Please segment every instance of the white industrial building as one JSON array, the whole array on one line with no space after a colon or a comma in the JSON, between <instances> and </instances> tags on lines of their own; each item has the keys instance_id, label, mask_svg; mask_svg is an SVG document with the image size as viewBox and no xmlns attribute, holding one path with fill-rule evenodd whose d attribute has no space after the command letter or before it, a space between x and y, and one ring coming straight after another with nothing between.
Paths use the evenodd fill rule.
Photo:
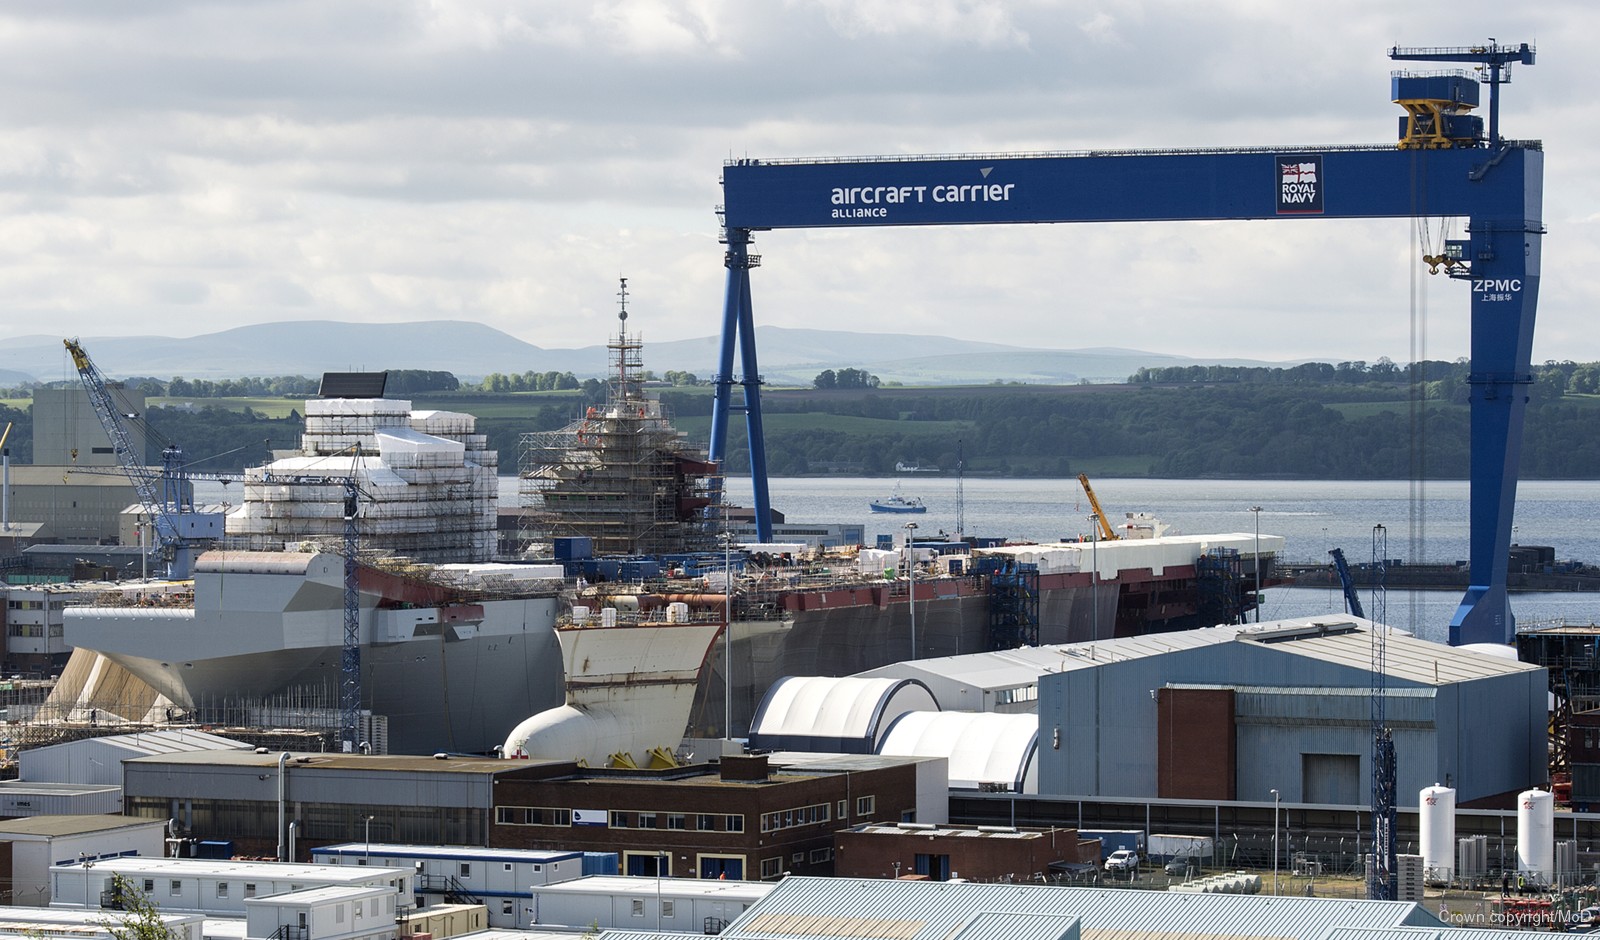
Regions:
<instances>
[{"instance_id":1,"label":"white industrial building","mask_svg":"<svg viewBox=\"0 0 1600 940\"><path fill-rule=\"evenodd\" d=\"M313 863L336 866L372 865L391 868L411 868L415 872L417 892L428 906L454 900L483 904L487 909L489 927L519 929L533 925L531 887L582 878L585 861L583 852L455 846L431 846L352 842L312 848L311 855Z\"/></svg>"},{"instance_id":2,"label":"white industrial building","mask_svg":"<svg viewBox=\"0 0 1600 940\"><path fill-rule=\"evenodd\" d=\"M59 671L72 649L64 639L64 610L69 607L92 604L107 594L121 594L122 586L112 583L84 581L78 582L0 586L6 597L6 660L19 670L43 672Z\"/></svg>"},{"instance_id":3,"label":"white industrial building","mask_svg":"<svg viewBox=\"0 0 1600 940\"><path fill-rule=\"evenodd\" d=\"M76 784L12 780L0 782L0 817L23 818L43 816L121 814L123 806L122 791L119 786L100 784Z\"/></svg>"},{"instance_id":4,"label":"white industrial building","mask_svg":"<svg viewBox=\"0 0 1600 940\"><path fill-rule=\"evenodd\" d=\"M122 760L200 751L252 750L249 744L190 728L169 729L89 738L25 750L18 757L19 776L24 781L92 785L121 786L123 781Z\"/></svg>"},{"instance_id":5,"label":"white industrial building","mask_svg":"<svg viewBox=\"0 0 1600 940\"><path fill-rule=\"evenodd\" d=\"M318 940L392 940L399 934L396 925L397 899L393 890L385 886L330 885L321 887L245 900L246 936L250 938L301 937Z\"/></svg>"},{"instance_id":6,"label":"white industrial building","mask_svg":"<svg viewBox=\"0 0 1600 940\"><path fill-rule=\"evenodd\" d=\"M42 938L70 938L74 940L115 940L112 929L124 930L123 926L108 918L105 912L98 910L51 908L44 907L10 907L0 914L0 937L27 938L31 940ZM171 940L207 940L206 920L199 914L162 913L155 915Z\"/></svg>"},{"instance_id":7,"label":"white industrial building","mask_svg":"<svg viewBox=\"0 0 1600 940\"><path fill-rule=\"evenodd\" d=\"M415 873L409 868L351 867L288 863L128 856L54 865L50 868L52 905L58 907L101 908L114 901L113 888L114 876L121 876L164 911L191 912L213 916L240 917L247 915L247 900L324 887L381 887L392 902L384 904L391 922L398 912L413 905Z\"/></svg>"},{"instance_id":8,"label":"white industrial building","mask_svg":"<svg viewBox=\"0 0 1600 940\"><path fill-rule=\"evenodd\" d=\"M903 713L891 723L877 747L878 754L892 756L941 757L948 760L950 789L1037 794L1038 790L1038 716L967 712L916 712Z\"/></svg>"},{"instance_id":9,"label":"white industrial building","mask_svg":"<svg viewBox=\"0 0 1600 940\"><path fill-rule=\"evenodd\" d=\"M690 934L715 934L776 888L777 883L709 879L657 878L626 876L593 876L557 884L534 886L535 923L602 929L626 928L665 933Z\"/></svg>"},{"instance_id":10,"label":"white industrial building","mask_svg":"<svg viewBox=\"0 0 1600 940\"><path fill-rule=\"evenodd\" d=\"M937 711L940 707L927 687L916 680L884 678L824 677L784 677L769 689L753 716L749 738L750 748L859 754L874 754L881 738L895 718L909 711Z\"/></svg>"},{"instance_id":11,"label":"white industrial building","mask_svg":"<svg viewBox=\"0 0 1600 940\"><path fill-rule=\"evenodd\" d=\"M0 821L0 859L9 861L0 867L10 872L10 903L15 906L46 906L52 903L50 869L57 861L70 859L95 860L133 855L159 859L164 853L165 823L155 820L146 820L117 815L51 815Z\"/></svg>"},{"instance_id":12,"label":"white industrial building","mask_svg":"<svg viewBox=\"0 0 1600 940\"><path fill-rule=\"evenodd\" d=\"M859 673L857 677L890 678L916 680L931 690L941 710L1014 714L1034 714L1037 710L1039 677L1059 668L1065 655L1061 646L1040 646L922 659L893 663Z\"/></svg>"}]
</instances>

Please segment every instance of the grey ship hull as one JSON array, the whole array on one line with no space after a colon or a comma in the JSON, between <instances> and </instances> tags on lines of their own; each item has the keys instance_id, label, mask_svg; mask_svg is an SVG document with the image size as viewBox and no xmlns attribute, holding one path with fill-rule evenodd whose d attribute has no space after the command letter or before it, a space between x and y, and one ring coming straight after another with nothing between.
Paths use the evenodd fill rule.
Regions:
<instances>
[{"instance_id":1,"label":"grey ship hull","mask_svg":"<svg viewBox=\"0 0 1600 940\"><path fill-rule=\"evenodd\" d=\"M342 559L329 555L237 553L256 557L203 560L196 573L194 605L77 608L66 617L67 642L102 653L178 705L200 714L237 714L241 705L291 700L297 691L317 690L336 703L343 638ZM363 581L360 639L363 708L387 717L390 753L488 752L526 715L561 704L564 695L561 653L554 630L557 601L553 593L431 604L404 581L377 577Z\"/></svg>"}]
</instances>

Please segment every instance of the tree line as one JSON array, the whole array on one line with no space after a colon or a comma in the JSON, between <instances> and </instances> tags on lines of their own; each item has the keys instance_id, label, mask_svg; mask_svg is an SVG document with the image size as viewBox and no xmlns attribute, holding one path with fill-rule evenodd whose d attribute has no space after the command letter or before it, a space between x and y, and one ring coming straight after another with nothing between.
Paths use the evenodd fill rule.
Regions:
<instances>
[{"instance_id":1,"label":"tree line","mask_svg":"<svg viewBox=\"0 0 1600 940\"><path fill-rule=\"evenodd\" d=\"M959 451L970 473L1060 477L1082 471L1165 477L1285 477L1345 479L1464 478L1468 475L1470 365L1463 361L1399 365L1380 361L1269 368L1216 366L1139 370L1127 384L1053 387L1018 385L907 388L874 386L860 370L833 370L835 385L763 392L769 470L776 474L893 474L896 462L954 468ZM1546 362L1532 369L1521 471L1528 478L1600 479L1600 438L1592 433L1600 406L1600 363ZM397 385L392 371L390 391L398 396L410 381L439 388L424 392L426 406L472 413L483 405L477 428L500 454L503 472L514 472L522 433L560 428L605 399L605 384L595 379L561 383L556 395L509 399L499 383L460 383L447 373L419 373ZM304 425L298 413L276 420L252 411L208 406L188 409L152 408L148 413L153 462L165 441L176 441L207 470L235 470L267 461L272 449L296 448ZM700 380L681 372L658 394L695 443L703 448L713 398ZM31 460L31 417L28 411L0 407L0 423L14 424L8 447L16 463ZM728 472L746 472L749 458L741 420L730 423ZM849 372L852 385L843 395L837 378Z\"/></svg>"}]
</instances>

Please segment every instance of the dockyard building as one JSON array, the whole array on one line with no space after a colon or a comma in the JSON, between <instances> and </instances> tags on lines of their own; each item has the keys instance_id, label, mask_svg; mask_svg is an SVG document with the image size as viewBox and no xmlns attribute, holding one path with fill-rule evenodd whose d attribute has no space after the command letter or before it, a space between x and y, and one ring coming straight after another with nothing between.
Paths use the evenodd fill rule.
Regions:
<instances>
[{"instance_id":1,"label":"dockyard building","mask_svg":"<svg viewBox=\"0 0 1600 940\"><path fill-rule=\"evenodd\" d=\"M943 823L947 815L946 766L943 760L850 755L780 754L722 758L719 764L641 771L547 767L543 780L529 775L503 779L497 786L492 845L531 848L618 851L623 874L766 881L790 873L832 874L833 836L837 830L868 821L923 821Z\"/></svg>"},{"instance_id":2,"label":"dockyard building","mask_svg":"<svg viewBox=\"0 0 1600 940\"><path fill-rule=\"evenodd\" d=\"M19 777L28 782L120 786L123 782L122 761L142 757L205 751L245 751L253 749L246 743L192 728L176 728L168 730L144 730L137 733L104 735L25 749L18 754Z\"/></svg>"},{"instance_id":3,"label":"dockyard building","mask_svg":"<svg viewBox=\"0 0 1600 940\"><path fill-rule=\"evenodd\" d=\"M769 690L756 711L749 734L749 746L756 749L872 754L893 720L910 711L939 709L929 689L916 680L869 678L806 676L782 678Z\"/></svg>"},{"instance_id":4,"label":"dockyard building","mask_svg":"<svg viewBox=\"0 0 1600 940\"><path fill-rule=\"evenodd\" d=\"M924 658L893 663L858 673L861 678L893 678L919 681L930 690L942 710L1012 714L1037 714L1039 678L1059 666L1062 646L1022 646L982 653Z\"/></svg>"},{"instance_id":5,"label":"dockyard building","mask_svg":"<svg viewBox=\"0 0 1600 940\"><path fill-rule=\"evenodd\" d=\"M878 744L876 753L886 756L940 757L948 761L950 789L1031 794L1038 792L1038 716L970 712L910 711L899 716L889 725Z\"/></svg>"},{"instance_id":6,"label":"dockyard building","mask_svg":"<svg viewBox=\"0 0 1600 940\"><path fill-rule=\"evenodd\" d=\"M1039 678L1040 794L1224 801L1270 801L1274 789L1285 802L1344 805L1365 804L1370 798L1375 630L1385 629L1381 692L1397 755L1396 792L1410 795L1438 782L1456 788L1462 807L1509 806L1517 793L1547 780L1547 677L1542 667L1410 637L1358 618L1342 616L1215 628L1058 647L1055 667Z\"/></svg>"},{"instance_id":7,"label":"dockyard building","mask_svg":"<svg viewBox=\"0 0 1600 940\"><path fill-rule=\"evenodd\" d=\"M426 908L462 903L484 905L489 928L524 929L535 924L532 886L563 882L597 872L616 873L616 854L599 852L592 856L577 851L544 851L462 846L433 846L362 842L317 847L311 851L312 862L321 865L372 866L414 869L417 893Z\"/></svg>"},{"instance_id":8,"label":"dockyard building","mask_svg":"<svg viewBox=\"0 0 1600 940\"><path fill-rule=\"evenodd\" d=\"M0 937L34 939L63 937L78 940L118 940L112 930L122 931L124 925L110 920L101 910L31 907L15 907L6 910L0 921ZM204 936L205 918L197 914L158 913L155 918L171 940L201 940Z\"/></svg>"},{"instance_id":9,"label":"dockyard building","mask_svg":"<svg viewBox=\"0 0 1600 940\"><path fill-rule=\"evenodd\" d=\"M193 858L122 856L110 858L88 859L53 865L50 870L54 907L115 908L119 905L113 877L118 876L165 912L192 913L223 917L245 917L254 900L293 893L333 889L357 890L359 895L374 897L392 932L395 915L414 906L414 874L409 868L349 867Z\"/></svg>"},{"instance_id":10,"label":"dockyard building","mask_svg":"<svg viewBox=\"0 0 1600 940\"><path fill-rule=\"evenodd\" d=\"M632 929L649 931L651 937L715 934L775 888L777 883L726 880L656 879L596 876L534 887L534 908L540 925L569 925L601 930Z\"/></svg>"},{"instance_id":11,"label":"dockyard building","mask_svg":"<svg viewBox=\"0 0 1600 940\"><path fill-rule=\"evenodd\" d=\"M725 940L763 940L775 936L816 940L867 936L925 940L1012 938L1019 940L1108 940L1115 937L1152 936L1271 938L1278 940L1317 940L1328 937L1438 937L1446 925L1418 903L1321 898L1274 897L1105 889L1062 889L1054 886L915 880L793 877L785 880L719 934ZM1512 937L1509 931L1474 932L1474 936ZM606 938L634 939L635 932L607 934Z\"/></svg>"},{"instance_id":12,"label":"dockyard building","mask_svg":"<svg viewBox=\"0 0 1600 940\"><path fill-rule=\"evenodd\" d=\"M278 830L280 783L286 822L294 822L292 858L304 859L312 847L372 838L384 842L487 846L495 829L497 788L509 779L538 778L552 772L539 762L460 757L410 757L322 753L290 755L252 751L209 751L138 758L124 762L125 813L160 820L175 819L187 837L211 841L232 841L237 853L271 858L292 836Z\"/></svg>"},{"instance_id":13,"label":"dockyard building","mask_svg":"<svg viewBox=\"0 0 1600 940\"><path fill-rule=\"evenodd\" d=\"M52 903L50 869L58 860L74 859L93 860L126 856L161 857L164 852L165 824L161 821L135 819L119 815L76 814L39 816L0 822L0 893L6 903L16 906L45 906Z\"/></svg>"},{"instance_id":14,"label":"dockyard building","mask_svg":"<svg viewBox=\"0 0 1600 940\"><path fill-rule=\"evenodd\" d=\"M1083 838L1073 829L1024 829L1002 826L963 827L922 823L867 823L835 834L835 872L838 877L885 878L917 876L936 881L959 879L984 882L1016 882L1043 881L1064 868L1097 868L1101 860L1101 841L1097 838Z\"/></svg>"}]
</instances>

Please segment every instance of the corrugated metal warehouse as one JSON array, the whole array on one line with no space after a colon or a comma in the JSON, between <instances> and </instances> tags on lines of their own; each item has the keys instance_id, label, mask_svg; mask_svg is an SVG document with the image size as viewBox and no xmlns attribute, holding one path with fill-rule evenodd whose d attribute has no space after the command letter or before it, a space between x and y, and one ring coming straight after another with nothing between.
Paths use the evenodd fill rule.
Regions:
<instances>
[{"instance_id":1,"label":"corrugated metal warehouse","mask_svg":"<svg viewBox=\"0 0 1600 940\"><path fill-rule=\"evenodd\" d=\"M1060 888L1051 886L869 879L788 877L720 934L727 940L765 940L778 936L794 938L894 937L903 940L942 940L956 936L995 938L1056 938L1062 936L1060 922L1040 925L1040 914L1077 918L1082 937L1107 939L1140 936L1224 937L1287 940L1320 938L1338 926L1371 931L1401 927L1444 929L1444 923L1416 903L1314 898L1270 897L1132 890ZM975 921L993 914L1003 918L982 934L963 932Z\"/></svg>"},{"instance_id":2,"label":"corrugated metal warehouse","mask_svg":"<svg viewBox=\"0 0 1600 940\"><path fill-rule=\"evenodd\" d=\"M1357 805L1369 799L1373 623L1356 618L1337 617L1207 629L1061 646L1058 671L1040 678L1040 794L1220 800L1270 800L1273 789L1287 802ZM1547 778L1547 676L1544 668L1392 633L1386 634L1385 707L1397 751L1397 792L1405 794L1439 782L1457 789L1460 804L1497 805Z\"/></svg>"},{"instance_id":3,"label":"corrugated metal warehouse","mask_svg":"<svg viewBox=\"0 0 1600 940\"><path fill-rule=\"evenodd\" d=\"M193 729L177 729L87 738L22 751L18 758L20 778L31 782L43 782L121 786L123 781L122 760L196 751L237 750L253 750L246 743Z\"/></svg>"}]
</instances>

